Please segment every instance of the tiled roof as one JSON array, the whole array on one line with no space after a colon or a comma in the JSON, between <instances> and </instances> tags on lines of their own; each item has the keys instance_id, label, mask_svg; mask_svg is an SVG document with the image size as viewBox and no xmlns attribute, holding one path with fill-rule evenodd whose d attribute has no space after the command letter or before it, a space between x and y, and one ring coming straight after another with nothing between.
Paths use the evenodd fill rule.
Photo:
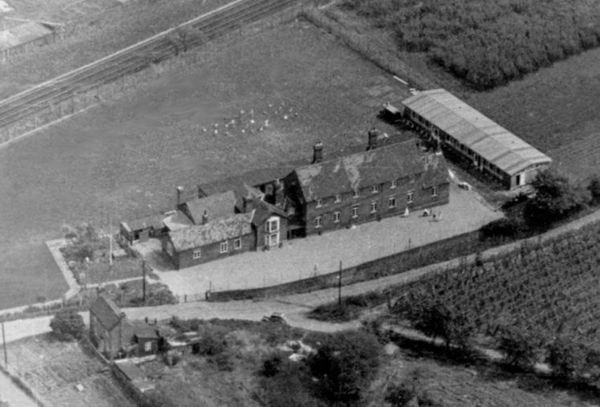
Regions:
<instances>
[{"instance_id":1,"label":"tiled roof","mask_svg":"<svg viewBox=\"0 0 600 407\"><path fill-rule=\"evenodd\" d=\"M228 216L234 213L236 198L233 191L227 191L225 192L213 194L206 197L195 199L184 203L183 206L186 207L194 224L198 225L202 223L202 219L205 211L209 220Z\"/></svg>"},{"instance_id":2,"label":"tiled roof","mask_svg":"<svg viewBox=\"0 0 600 407\"><path fill-rule=\"evenodd\" d=\"M241 209L243 205L243 197L251 199L261 197L264 195L259 189L255 188L251 182L241 177L231 177L229 178L198 186L200 195L209 196L213 194L229 191L233 191L236 198L236 206ZM269 182L263 180L263 183Z\"/></svg>"},{"instance_id":3,"label":"tiled roof","mask_svg":"<svg viewBox=\"0 0 600 407\"><path fill-rule=\"evenodd\" d=\"M415 112L434 125L509 175L514 175L532 165L550 163L551 159L547 156L450 93L443 89L434 89L421 92L403 101L403 105Z\"/></svg>"},{"instance_id":4,"label":"tiled roof","mask_svg":"<svg viewBox=\"0 0 600 407\"><path fill-rule=\"evenodd\" d=\"M259 226L263 224L273 213L283 218L287 218L286 212L279 208L267 202L260 200L256 200L253 207L254 208L253 212L252 222L255 226Z\"/></svg>"},{"instance_id":5,"label":"tiled roof","mask_svg":"<svg viewBox=\"0 0 600 407\"><path fill-rule=\"evenodd\" d=\"M169 235L174 247L178 251L183 251L230 239L251 233L251 224L253 213L236 214L226 217L213 220L204 225L197 225L170 232Z\"/></svg>"},{"instance_id":6,"label":"tiled roof","mask_svg":"<svg viewBox=\"0 0 600 407\"><path fill-rule=\"evenodd\" d=\"M121 319L121 311L112 300L108 298L101 294L93 303L90 308L90 313L96 317L101 325L108 331L112 330L119 322Z\"/></svg>"},{"instance_id":7,"label":"tiled roof","mask_svg":"<svg viewBox=\"0 0 600 407\"><path fill-rule=\"evenodd\" d=\"M133 335L135 335L139 338L150 339L157 339L158 335L155 328L151 326L147 323L143 321L132 321L133 331Z\"/></svg>"},{"instance_id":8,"label":"tiled roof","mask_svg":"<svg viewBox=\"0 0 600 407\"><path fill-rule=\"evenodd\" d=\"M347 193L362 188L404 177L425 173L424 181L426 185L445 182L447 175L447 168L443 156L421 152L416 145L416 140L409 140L404 142L384 145L368 151L362 151L300 167L295 170L303 192L304 197L307 202L332 196L339 193Z\"/></svg>"},{"instance_id":9,"label":"tiled roof","mask_svg":"<svg viewBox=\"0 0 600 407\"><path fill-rule=\"evenodd\" d=\"M152 215L126 222L121 222L129 231L133 231L146 229L151 227L157 230L164 228L163 220L164 216L161 214Z\"/></svg>"}]
</instances>

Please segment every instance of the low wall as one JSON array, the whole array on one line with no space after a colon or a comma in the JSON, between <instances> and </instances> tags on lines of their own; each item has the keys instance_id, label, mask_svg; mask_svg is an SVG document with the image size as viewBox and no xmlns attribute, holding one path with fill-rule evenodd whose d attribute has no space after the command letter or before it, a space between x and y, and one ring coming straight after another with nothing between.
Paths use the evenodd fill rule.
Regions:
<instances>
[{"instance_id":1,"label":"low wall","mask_svg":"<svg viewBox=\"0 0 600 407\"><path fill-rule=\"evenodd\" d=\"M476 230L388 256L352 267L342 269L342 285L346 285L400 273L416 268L469 254L481 247L478 230ZM207 292L205 300L214 302L263 298L290 294L307 292L337 286L339 271L327 274L263 288L247 289Z\"/></svg>"}]
</instances>

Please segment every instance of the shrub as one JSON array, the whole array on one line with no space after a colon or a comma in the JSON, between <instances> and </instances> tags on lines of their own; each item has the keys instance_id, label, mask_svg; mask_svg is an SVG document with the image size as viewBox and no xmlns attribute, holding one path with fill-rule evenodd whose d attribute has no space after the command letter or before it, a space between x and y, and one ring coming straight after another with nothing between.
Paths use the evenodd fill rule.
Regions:
<instances>
[{"instance_id":1,"label":"shrub","mask_svg":"<svg viewBox=\"0 0 600 407\"><path fill-rule=\"evenodd\" d=\"M585 367L587 353L585 347L566 338L558 338L548 346L548 361L555 375L567 379L574 379L581 375Z\"/></svg>"},{"instance_id":2,"label":"shrub","mask_svg":"<svg viewBox=\"0 0 600 407\"><path fill-rule=\"evenodd\" d=\"M499 349L505 353L507 363L512 366L524 369L532 367L537 360L543 344L543 339L537 334L535 329L526 330L517 326L512 327L504 327L500 329L499 345Z\"/></svg>"},{"instance_id":3,"label":"shrub","mask_svg":"<svg viewBox=\"0 0 600 407\"><path fill-rule=\"evenodd\" d=\"M594 176L590 181L588 185L588 189L591 195L592 201L594 205L600 204L600 177L598 176Z\"/></svg>"},{"instance_id":4,"label":"shrub","mask_svg":"<svg viewBox=\"0 0 600 407\"><path fill-rule=\"evenodd\" d=\"M377 369L381 347L374 335L361 331L344 331L328 336L325 341L318 347L317 352L308 359L308 365L312 374L316 378L315 389L320 398L330 403L357 403L361 398L361 391L369 383L370 379Z\"/></svg>"},{"instance_id":5,"label":"shrub","mask_svg":"<svg viewBox=\"0 0 600 407\"><path fill-rule=\"evenodd\" d=\"M429 393L423 389L422 379L423 371L420 369L415 369L410 375L408 379L399 384L392 385L386 390L385 401L389 403L394 407L406 407L410 406L421 407L441 407L442 404L433 399Z\"/></svg>"},{"instance_id":6,"label":"shrub","mask_svg":"<svg viewBox=\"0 0 600 407\"><path fill-rule=\"evenodd\" d=\"M201 328L198 332L201 337L198 343L198 353L207 356L215 356L225 351L227 347L227 341L225 337L227 333L226 329L222 327L208 325Z\"/></svg>"},{"instance_id":7,"label":"shrub","mask_svg":"<svg viewBox=\"0 0 600 407\"><path fill-rule=\"evenodd\" d=\"M51 321L50 324L52 331L59 339L67 341L79 339L83 336L85 325L82 317L74 310L65 309L57 312Z\"/></svg>"},{"instance_id":8,"label":"shrub","mask_svg":"<svg viewBox=\"0 0 600 407\"><path fill-rule=\"evenodd\" d=\"M510 218L503 218L491 222L481 227L480 232L481 239L515 238L518 235L521 229L521 225L516 219Z\"/></svg>"},{"instance_id":9,"label":"shrub","mask_svg":"<svg viewBox=\"0 0 600 407\"><path fill-rule=\"evenodd\" d=\"M264 391L262 398L267 406L278 407L282 406L291 407L317 407L324 406L323 402L312 395L311 390L311 378L305 364L292 362L285 358L283 358L278 366L277 372L273 376L263 377L261 387Z\"/></svg>"}]
</instances>

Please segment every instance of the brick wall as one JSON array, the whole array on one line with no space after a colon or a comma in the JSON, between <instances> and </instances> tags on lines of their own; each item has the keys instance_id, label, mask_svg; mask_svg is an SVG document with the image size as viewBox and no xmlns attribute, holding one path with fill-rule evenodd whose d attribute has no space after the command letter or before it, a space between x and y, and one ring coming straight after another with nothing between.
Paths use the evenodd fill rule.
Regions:
<instances>
[{"instance_id":1,"label":"brick wall","mask_svg":"<svg viewBox=\"0 0 600 407\"><path fill-rule=\"evenodd\" d=\"M241 253L248 251L255 250L256 246L255 236L253 232L242 236L242 245L240 249L234 249L234 239L227 239L228 251L225 253L220 253L221 242L219 242L207 245L201 247L201 257L197 259L193 259L193 249L188 250L176 253L173 257L174 262L177 268L185 268L210 261Z\"/></svg>"}]
</instances>

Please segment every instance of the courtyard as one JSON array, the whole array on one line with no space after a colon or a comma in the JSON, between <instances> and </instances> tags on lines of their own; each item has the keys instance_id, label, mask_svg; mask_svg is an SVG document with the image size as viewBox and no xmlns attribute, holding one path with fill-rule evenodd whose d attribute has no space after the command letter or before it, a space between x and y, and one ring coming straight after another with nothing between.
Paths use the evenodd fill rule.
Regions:
<instances>
[{"instance_id":1,"label":"courtyard","mask_svg":"<svg viewBox=\"0 0 600 407\"><path fill-rule=\"evenodd\" d=\"M215 291L265 287L337 271L341 260L344 268L350 267L409 249L475 230L487 223L500 218L502 214L491 209L474 190L466 191L451 183L450 204L431 209L438 219L434 220L432 216L423 217L422 211L412 213L407 217L394 217L360 225L351 229L345 229L316 236L286 241L281 248L268 251L248 252L176 271L162 255L147 256L158 277L182 300L203 298L205 292L209 290ZM156 250L160 245L154 244Z\"/></svg>"}]
</instances>

